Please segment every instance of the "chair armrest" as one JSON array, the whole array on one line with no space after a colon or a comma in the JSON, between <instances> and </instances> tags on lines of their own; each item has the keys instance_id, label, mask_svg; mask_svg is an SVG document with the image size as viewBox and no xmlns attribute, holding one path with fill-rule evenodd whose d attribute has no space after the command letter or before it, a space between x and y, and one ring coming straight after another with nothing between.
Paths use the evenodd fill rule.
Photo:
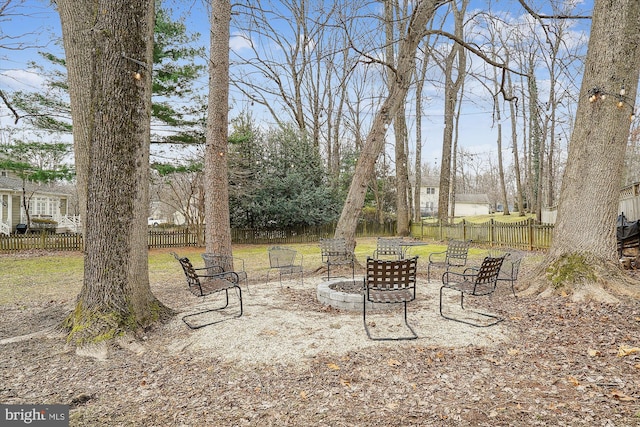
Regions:
<instances>
[{"instance_id":1,"label":"chair armrest","mask_svg":"<svg viewBox=\"0 0 640 427\"><path fill-rule=\"evenodd\" d=\"M223 272L224 270L219 266L212 266L208 267L194 268L195 271L205 271L208 273L206 274L211 274L216 275ZM202 275L198 276L204 277L206 277Z\"/></svg>"},{"instance_id":2,"label":"chair armrest","mask_svg":"<svg viewBox=\"0 0 640 427\"><path fill-rule=\"evenodd\" d=\"M462 274L466 276L472 276L470 277L476 276L480 269L479 267L468 267L466 268L465 268Z\"/></svg>"},{"instance_id":3,"label":"chair armrest","mask_svg":"<svg viewBox=\"0 0 640 427\"><path fill-rule=\"evenodd\" d=\"M199 277L204 278L215 278L227 280L231 282L236 284L239 283L239 277L237 273L236 272L228 271L229 272L224 272L213 274L204 275L200 275Z\"/></svg>"},{"instance_id":4,"label":"chair armrest","mask_svg":"<svg viewBox=\"0 0 640 427\"><path fill-rule=\"evenodd\" d=\"M435 258L439 257L437 256L446 256L447 251L443 251L441 252L434 252L429 254L429 256L428 260L430 263L435 261L437 261L431 258L435 255L436 256Z\"/></svg>"},{"instance_id":5,"label":"chair armrest","mask_svg":"<svg viewBox=\"0 0 640 427\"><path fill-rule=\"evenodd\" d=\"M466 268L461 274L460 272L446 271L444 274L443 272L442 281L443 284L451 281L464 281L469 279L473 279L476 276L479 269L474 267ZM474 270L474 273L468 273L467 270Z\"/></svg>"}]
</instances>

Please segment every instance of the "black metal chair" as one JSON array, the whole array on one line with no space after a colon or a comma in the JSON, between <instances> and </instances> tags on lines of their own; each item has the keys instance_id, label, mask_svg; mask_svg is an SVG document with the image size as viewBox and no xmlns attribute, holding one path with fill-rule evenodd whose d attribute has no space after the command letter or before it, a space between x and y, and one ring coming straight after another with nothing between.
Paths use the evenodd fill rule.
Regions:
<instances>
[{"instance_id":1,"label":"black metal chair","mask_svg":"<svg viewBox=\"0 0 640 427\"><path fill-rule=\"evenodd\" d=\"M289 248L278 246L273 246L268 249L270 267L267 273L267 282L269 282L269 275L274 270L278 271L279 275L280 286L282 286L282 276L287 275L291 276L296 274L300 274L300 280L302 285L304 283L303 260L303 255L298 253L296 250Z\"/></svg>"},{"instance_id":2,"label":"black metal chair","mask_svg":"<svg viewBox=\"0 0 640 427\"><path fill-rule=\"evenodd\" d=\"M458 240L450 240L446 251L432 253L429 255L427 271L428 275L428 281L430 281L430 277L431 267L442 267L448 272L451 267L465 267L471 240L462 241Z\"/></svg>"},{"instance_id":3,"label":"black metal chair","mask_svg":"<svg viewBox=\"0 0 640 427\"><path fill-rule=\"evenodd\" d=\"M367 257L366 275L364 281L363 314L364 327L369 338L373 340L407 340L416 339L417 335L407 321L407 303L416 299L416 284L417 256L412 258L399 260L381 260ZM396 338L373 338L369 330L366 316L367 304L380 303L389 304L402 303L404 307L404 320L405 324L411 332L411 336Z\"/></svg>"},{"instance_id":4,"label":"black metal chair","mask_svg":"<svg viewBox=\"0 0 640 427\"><path fill-rule=\"evenodd\" d=\"M403 247L399 244L402 242L402 238L392 237L378 237L377 242L376 249L373 254L373 258L378 259L400 259L404 258Z\"/></svg>"},{"instance_id":5,"label":"black metal chair","mask_svg":"<svg viewBox=\"0 0 640 427\"><path fill-rule=\"evenodd\" d=\"M347 247L346 240L343 238L332 238L330 239L320 239L321 256L322 262L327 263L327 279L328 281L331 277L330 273L332 265L350 265L352 270L352 280L355 280L355 255L353 251Z\"/></svg>"},{"instance_id":6,"label":"black metal chair","mask_svg":"<svg viewBox=\"0 0 640 427\"><path fill-rule=\"evenodd\" d=\"M180 257L175 253L171 253L179 262L185 274L189 290L195 297L203 297L224 291L225 295L225 303L220 307L204 310L191 314L186 315L182 317L183 322L191 329L197 329L224 321L233 318L240 317L243 313L242 294L237 273L233 272L225 272L220 268L218 272L214 273L215 267L194 268L189 259L185 257ZM233 316L201 324L190 323L187 319L207 313L223 310L229 306L229 290L237 289L239 300L239 313ZM200 274L201 270L205 274Z\"/></svg>"},{"instance_id":7,"label":"black metal chair","mask_svg":"<svg viewBox=\"0 0 640 427\"><path fill-rule=\"evenodd\" d=\"M448 271L443 274L440 292L439 310L442 317L452 320L478 327L485 327L494 325L504 319L496 315L492 314L475 311L470 311L482 317L490 319L490 323L481 323L475 319L466 319L451 317L443 313L443 290L446 289L452 290L460 293L460 307L465 311L464 302L465 295L475 297L492 295L496 288L499 273L504 260L504 256L495 258L490 257L486 257L479 268L469 268L465 269L464 273L459 273Z\"/></svg>"},{"instance_id":8,"label":"black metal chair","mask_svg":"<svg viewBox=\"0 0 640 427\"><path fill-rule=\"evenodd\" d=\"M205 267L209 268L210 267L214 268L213 272L215 273L220 267L223 272L234 272L238 275L239 281L244 283L248 292L250 293L248 278L245 268L244 260L236 257L224 255L218 255L211 253L203 253L201 256L205 263Z\"/></svg>"}]
</instances>

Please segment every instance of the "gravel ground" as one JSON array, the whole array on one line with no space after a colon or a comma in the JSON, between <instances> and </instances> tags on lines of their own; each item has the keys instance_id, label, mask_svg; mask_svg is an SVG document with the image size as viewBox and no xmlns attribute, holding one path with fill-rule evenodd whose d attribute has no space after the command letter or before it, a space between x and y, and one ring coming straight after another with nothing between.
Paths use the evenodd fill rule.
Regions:
<instances>
[{"instance_id":1,"label":"gravel ground","mask_svg":"<svg viewBox=\"0 0 640 427\"><path fill-rule=\"evenodd\" d=\"M640 310L637 301L623 300L620 304L573 303L561 298L546 300L513 297L505 285L483 308L505 316L505 321L489 328L477 328L441 318L438 313L438 286L419 279L418 300L409 306L409 319L420 338L402 342L375 342L367 339L360 314L324 307L315 300L315 288L321 276L305 277L304 283L251 283L250 292L244 292L245 312L244 316L191 332L177 316L168 323L101 347L76 352L54 328L70 309L69 304L52 301L40 304L0 306L0 399L1 403L70 404L72 426L557 426L640 426ZM193 309L194 299L187 291L176 292L175 283L154 283L154 292L165 303L184 314ZM404 334L400 311L373 313L372 332L384 335Z\"/></svg>"}]
</instances>

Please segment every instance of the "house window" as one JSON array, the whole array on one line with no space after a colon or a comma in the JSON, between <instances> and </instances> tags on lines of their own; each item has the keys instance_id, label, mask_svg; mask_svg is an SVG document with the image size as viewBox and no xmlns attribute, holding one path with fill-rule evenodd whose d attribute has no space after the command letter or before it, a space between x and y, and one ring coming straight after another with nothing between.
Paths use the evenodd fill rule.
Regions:
<instances>
[{"instance_id":1,"label":"house window","mask_svg":"<svg viewBox=\"0 0 640 427\"><path fill-rule=\"evenodd\" d=\"M45 197L36 197L32 199L30 208L31 215L38 216L47 216L52 217L56 215L57 211L57 206L59 206L59 200L57 199Z\"/></svg>"},{"instance_id":2,"label":"house window","mask_svg":"<svg viewBox=\"0 0 640 427\"><path fill-rule=\"evenodd\" d=\"M3 170L1 171L0 172L0 177L7 177L8 175L7 171Z\"/></svg>"},{"instance_id":3,"label":"house window","mask_svg":"<svg viewBox=\"0 0 640 427\"><path fill-rule=\"evenodd\" d=\"M426 190L426 194L435 194L435 188L433 187L427 187Z\"/></svg>"}]
</instances>

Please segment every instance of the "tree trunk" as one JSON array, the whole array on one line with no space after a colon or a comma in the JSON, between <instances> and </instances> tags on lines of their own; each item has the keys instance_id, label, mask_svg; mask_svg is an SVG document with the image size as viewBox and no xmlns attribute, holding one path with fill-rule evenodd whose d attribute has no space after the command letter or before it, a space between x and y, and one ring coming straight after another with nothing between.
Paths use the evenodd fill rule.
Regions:
<instances>
[{"instance_id":1,"label":"tree trunk","mask_svg":"<svg viewBox=\"0 0 640 427\"><path fill-rule=\"evenodd\" d=\"M374 118L371 129L368 134L357 161L353 178L335 232L335 237L344 237L351 247L355 247L355 234L359 215L364 203L368 183L374 170L375 163L384 145L385 133L385 126L394 115L405 98L410 85L410 77L413 71L414 59L418 45L422 39L427 22L431 19L437 7L444 3L439 0L423 0L416 4L408 25L406 34L399 44L399 50L397 70L387 96Z\"/></svg>"},{"instance_id":2,"label":"tree trunk","mask_svg":"<svg viewBox=\"0 0 640 427\"><path fill-rule=\"evenodd\" d=\"M231 16L231 6L229 0L214 0L212 4L210 20L211 24L210 57L209 72L210 77L207 128L207 139L205 157L205 185L206 251L214 254L228 256L232 254L231 241L228 187L228 116L229 76L229 24Z\"/></svg>"},{"instance_id":3,"label":"tree trunk","mask_svg":"<svg viewBox=\"0 0 640 427\"><path fill-rule=\"evenodd\" d=\"M406 147L407 134L405 112L404 105L401 105L394 119L395 139L395 155L396 163L395 167L396 173L396 196L397 234L401 236L405 236L409 235L409 224L408 185L408 170L407 166L408 158Z\"/></svg>"},{"instance_id":4,"label":"tree trunk","mask_svg":"<svg viewBox=\"0 0 640 427\"><path fill-rule=\"evenodd\" d=\"M525 215L523 194L521 180L520 161L518 153L517 136L517 119L516 102L518 101L511 100L509 104L511 120L511 131L512 151L514 163L514 171L516 186L516 195L519 214L521 216ZM513 93L513 86L511 81L510 74L507 74L507 80L510 93Z\"/></svg>"},{"instance_id":5,"label":"tree trunk","mask_svg":"<svg viewBox=\"0 0 640 427\"><path fill-rule=\"evenodd\" d=\"M150 325L167 311L151 293L148 276L147 225L148 207L151 86L154 16L154 2L149 0L134 0L124 3L105 0L59 0L57 4L61 17L68 68L74 125L74 142L79 152L78 173L86 178L86 187L78 191L87 195L85 245L84 280L74 311L66 320L70 339L78 343L100 341L112 338L121 333Z\"/></svg>"},{"instance_id":6,"label":"tree trunk","mask_svg":"<svg viewBox=\"0 0 640 427\"><path fill-rule=\"evenodd\" d=\"M615 298L606 291L623 292L640 296L639 286L623 286L627 279L618 264L616 253L616 222L620 184L623 171L624 157L630 130L630 116L636 95L640 68L640 3L636 0L595 0L592 25L574 132L571 137L565 174L560 192L557 221L552 245L545 260L535 273L527 293L551 294L555 291L573 295L574 299L591 298L610 301ZM624 87L625 93L621 107L617 106L620 90Z\"/></svg>"}]
</instances>

